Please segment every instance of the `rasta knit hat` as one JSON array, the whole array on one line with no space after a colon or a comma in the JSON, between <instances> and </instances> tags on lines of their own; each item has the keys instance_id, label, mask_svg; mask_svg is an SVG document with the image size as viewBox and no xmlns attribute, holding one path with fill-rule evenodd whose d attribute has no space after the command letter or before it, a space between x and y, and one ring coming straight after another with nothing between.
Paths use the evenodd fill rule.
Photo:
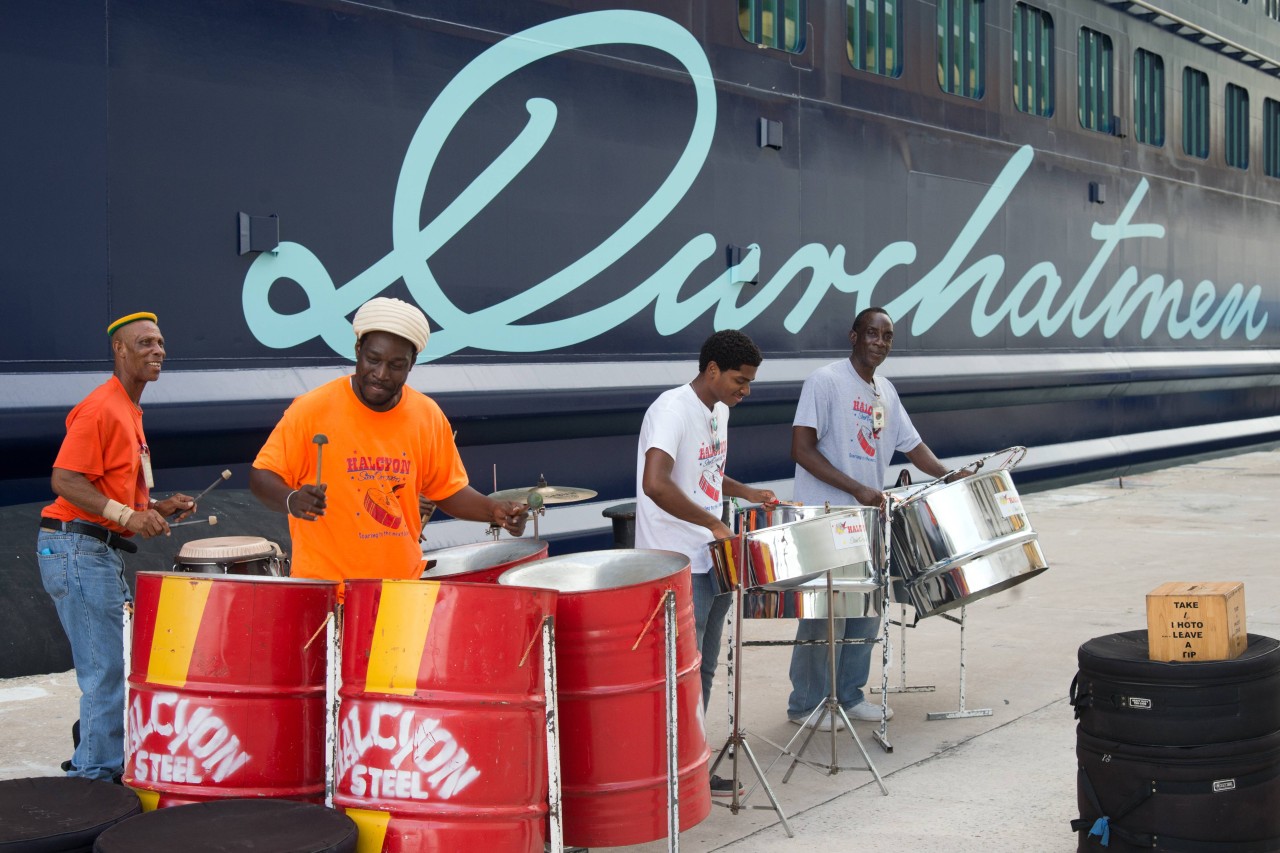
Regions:
<instances>
[{"instance_id":1,"label":"rasta knit hat","mask_svg":"<svg viewBox=\"0 0 1280 853\"><path fill-rule=\"evenodd\" d=\"M367 302L358 309L353 320L353 328L358 342L367 332L381 331L396 335L410 342L418 355L425 349L430 333L427 318L420 309L399 299L384 297L377 297Z\"/></svg>"},{"instance_id":2,"label":"rasta knit hat","mask_svg":"<svg viewBox=\"0 0 1280 853\"><path fill-rule=\"evenodd\" d=\"M108 336L113 335L116 331L125 326L136 321L145 320L153 322L157 322L157 318L156 314L149 312L137 312L120 317L109 325L107 329Z\"/></svg>"}]
</instances>

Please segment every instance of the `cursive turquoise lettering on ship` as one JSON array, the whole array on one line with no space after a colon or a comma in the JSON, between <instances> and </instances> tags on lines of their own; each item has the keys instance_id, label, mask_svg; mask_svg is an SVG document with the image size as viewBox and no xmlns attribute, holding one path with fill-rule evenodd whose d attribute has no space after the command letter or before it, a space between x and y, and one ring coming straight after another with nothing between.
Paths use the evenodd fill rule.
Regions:
<instances>
[{"instance_id":1,"label":"cursive turquoise lettering on ship","mask_svg":"<svg viewBox=\"0 0 1280 853\"><path fill-rule=\"evenodd\" d=\"M712 310L715 328L747 327L794 285L801 292L782 324L793 335L801 332L831 292L853 297L854 305L839 308L849 314L875 303L875 287L896 267L910 268L918 256L917 244L906 239L886 245L859 272L847 272L846 247L812 243L798 248L760 287L744 288L739 282L757 278L765 248L752 243L738 265L693 288L686 287L695 270L723 249L713 233L696 234L653 273L607 304L561 320L530 324L518 322L602 276L612 264L643 241L680 203L706 162L716 125L717 103L710 66L697 40L677 23L650 13L615 10L572 15L513 35L490 47L457 74L429 107L405 154L392 206L393 251L339 288L314 252L297 243L283 242L275 254L263 253L250 265L242 293L242 307L251 332L265 345L284 349L321 337L334 352L352 358L354 339L347 315L400 279L438 328L420 362L440 358L467 347L508 353L550 351L597 338L652 306L655 333L672 336ZM528 123L504 151L431 222L420 225L420 209L436 159L460 120L490 88L534 62L561 52L607 44L631 44L659 49L677 60L688 73L696 96L692 126L682 154L659 187L613 234L562 270L494 305L469 313L454 305L432 271L430 259L532 163L555 128L558 107L546 97L527 100ZM1171 339L1230 338L1240 331L1255 341L1267 326L1268 313L1260 308L1261 286L1232 285L1221 298L1213 281L1199 281L1187 296L1184 282L1126 267L1112 283L1098 281L1125 241L1165 239L1163 225L1133 221L1150 187L1140 179L1114 223L1095 222L1090 233L1098 251L1068 292L1058 268L1048 260L1031 265L1001 301L999 291L1008 269L1003 255L969 257L1029 170L1036 153L1029 144L1014 152L940 260L885 305L895 318L909 318L913 334L924 334L972 294L970 329L980 339L1006 326L1018 338L1037 331L1047 339L1065 328L1081 339L1100 327L1105 338L1115 338L1137 317L1144 341L1163 327ZM309 300L307 309L291 315L278 314L269 304L270 289L283 279L297 282Z\"/></svg>"}]
</instances>

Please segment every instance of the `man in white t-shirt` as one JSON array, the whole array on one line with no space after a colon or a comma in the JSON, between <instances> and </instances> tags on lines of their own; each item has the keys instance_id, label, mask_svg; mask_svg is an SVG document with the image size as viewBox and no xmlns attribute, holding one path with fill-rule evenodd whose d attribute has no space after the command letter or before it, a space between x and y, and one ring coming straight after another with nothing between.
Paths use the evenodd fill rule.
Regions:
<instances>
[{"instance_id":1,"label":"man in white t-shirt","mask_svg":"<svg viewBox=\"0 0 1280 853\"><path fill-rule=\"evenodd\" d=\"M763 355L749 337L737 330L724 330L711 335L701 347L698 375L690 382L662 393L646 411L640 435L637 458L636 547L677 551L688 557L691 565L697 643L702 655L701 676L704 709L707 704L717 664L723 628L733 596L719 593L712 575L709 542L732 535L722 519L722 500L732 496L760 504L778 501L772 490L752 488L724 475L727 454L729 409L747 397ZM712 793L731 795L731 783L712 777Z\"/></svg>"},{"instance_id":2,"label":"man in white t-shirt","mask_svg":"<svg viewBox=\"0 0 1280 853\"><path fill-rule=\"evenodd\" d=\"M793 425L791 456L796 465L793 499L802 505L883 506L887 467L895 451L902 451L914 466L932 478L949 472L922 440L902 406L892 382L875 374L892 349L893 323L884 309L875 306L858 313L848 337L852 347L850 357L818 369L805 380ZM826 645L794 646L790 674L793 689L788 701L788 718L793 724L842 729L845 722L826 713L812 713L826 699L831 679ZM836 645L837 665L836 681L838 702L851 720L880 720L883 708L866 700L862 690L868 677L872 648L870 643ZM837 638L871 640L879 630L879 617L836 619ZM797 640L827 640L827 619L801 619L797 631Z\"/></svg>"}]
</instances>

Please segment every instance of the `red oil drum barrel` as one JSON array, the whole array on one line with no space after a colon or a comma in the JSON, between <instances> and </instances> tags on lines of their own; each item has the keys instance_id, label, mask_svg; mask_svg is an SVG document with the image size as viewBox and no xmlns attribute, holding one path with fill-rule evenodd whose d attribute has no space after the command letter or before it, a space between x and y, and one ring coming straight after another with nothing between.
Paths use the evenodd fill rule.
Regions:
<instances>
[{"instance_id":1,"label":"red oil drum barrel","mask_svg":"<svg viewBox=\"0 0 1280 853\"><path fill-rule=\"evenodd\" d=\"M665 659L662 601L668 589L676 591L677 627L677 714L680 829L686 830L706 818L711 808L708 771L709 752L703 713L689 562L683 555L665 551L622 549L557 556L508 570L500 580L501 584L559 589L556 611L557 698L560 726L563 827L565 844L592 848L640 844L667 836L667 801Z\"/></svg>"},{"instance_id":2,"label":"red oil drum barrel","mask_svg":"<svg viewBox=\"0 0 1280 853\"><path fill-rule=\"evenodd\" d=\"M325 789L325 733L326 633L322 628L334 612L337 584L333 581L245 576L139 572L137 585L127 707L124 782L137 792L145 809L231 798L269 798L322 801Z\"/></svg>"},{"instance_id":3,"label":"red oil drum barrel","mask_svg":"<svg viewBox=\"0 0 1280 853\"><path fill-rule=\"evenodd\" d=\"M455 853L541 853L544 848L548 793L542 637L543 619L554 614L556 592L544 589L521 589L481 583L361 579L346 582L334 803L359 825L361 852L405 853L440 850Z\"/></svg>"},{"instance_id":4,"label":"red oil drum barrel","mask_svg":"<svg viewBox=\"0 0 1280 853\"><path fill-rule=\"evenodd\" d=\"M442 548L423 552L423 559L427 561L427 567L420 579L495 583L500 575L508 569L524 563L545 558L548 553L548 543L537 539L508 539Z\"/></svg>"}]
</instances>

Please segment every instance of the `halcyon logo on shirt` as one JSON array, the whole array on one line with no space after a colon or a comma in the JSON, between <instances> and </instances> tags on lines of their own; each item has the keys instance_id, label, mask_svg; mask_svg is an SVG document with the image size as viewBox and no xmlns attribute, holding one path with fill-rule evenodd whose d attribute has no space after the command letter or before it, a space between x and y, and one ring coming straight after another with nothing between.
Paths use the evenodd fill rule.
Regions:
<instances>
[{"instance_id":1,"label":"halcyon logo on shirt","mask_svg":"<svg viewBox=\"0 0 1280 853\"><path fill-rule=\"evenodd\" d=\"M355 455L347 457L347 475L356 484L356 489L364 516L372 520L381 530L376 533L359 533L362 538L384 536L393 531L400 532L404 527L404 509L401 503L399 491L407 486L413 463L403 454L399 457L368 455Z\"/></svg>"}]
</instances>

